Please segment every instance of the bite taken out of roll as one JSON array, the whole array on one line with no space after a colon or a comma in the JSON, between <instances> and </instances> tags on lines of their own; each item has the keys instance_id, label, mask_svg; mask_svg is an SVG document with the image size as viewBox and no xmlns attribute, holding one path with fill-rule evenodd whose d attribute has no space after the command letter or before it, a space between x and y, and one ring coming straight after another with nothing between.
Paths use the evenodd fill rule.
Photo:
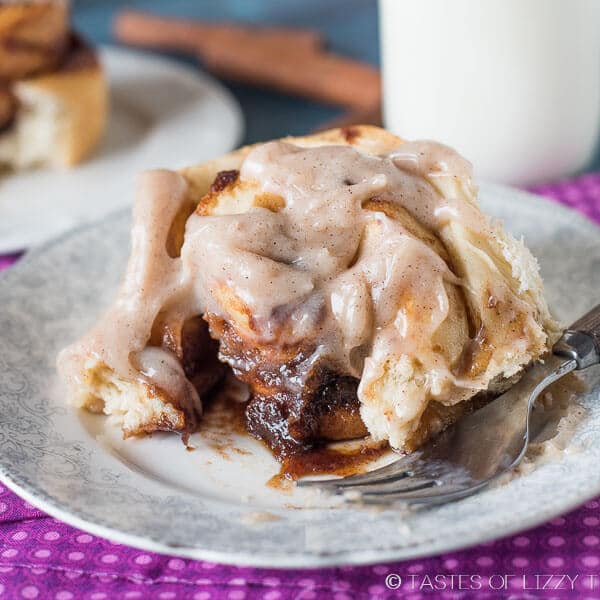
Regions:
<instances>
[{"instance_id":1,"label":"bite taken out of roll","mask_svg":"<svg viewBox=\"0 0 600 600\"><path fill-rule=\"evenodd\" d=\"M548 312L537 264L528 250L479 210L470 164L450 148L430 141L406 142L376 127L360 126L245 147L219 159L177 172L154 171L143 174L135 204L131 260L116 302L90 333L61 353L58 364L76 405L119 416L126 436L162 429L189 432L201 424L201 406L228 366L251 389L245 417L249 431L266 441L279 457L304 450L322 441L354 438L368 434L402 451L412 450L470 409L473 398L491 397L520 375L522 368L546 352L559 331Z\"/></svg>"}]
</instances>

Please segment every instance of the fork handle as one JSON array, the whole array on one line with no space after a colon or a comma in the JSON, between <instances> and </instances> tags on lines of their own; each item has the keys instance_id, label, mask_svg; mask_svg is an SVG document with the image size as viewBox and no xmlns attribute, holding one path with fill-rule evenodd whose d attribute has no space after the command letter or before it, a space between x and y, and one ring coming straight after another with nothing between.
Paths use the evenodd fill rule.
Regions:
<instances>
[{"instance_id":1,"label":"fork handle","mask_svg":"<svg viewBox=\"0 0 600 600\"><path fill-rule=\"evenodd\" d=\"M554 346L553 353L573 359L577 362L577 369L580 370L596 364L600 364L600 305L598 305L576 321L565 331L563 335Z\"/></svg>"}]
</instances>

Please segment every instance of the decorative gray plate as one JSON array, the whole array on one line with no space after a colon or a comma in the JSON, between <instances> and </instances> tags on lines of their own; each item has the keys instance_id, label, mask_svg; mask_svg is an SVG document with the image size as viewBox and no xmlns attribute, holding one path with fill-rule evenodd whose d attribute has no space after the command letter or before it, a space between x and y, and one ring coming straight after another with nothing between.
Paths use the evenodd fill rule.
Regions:
<instances>
[{"instance_id":1,"label":"decorative gray plate","mask_svg":"<svg viewBox=\"0 0 600 600\"><path fill-rule=\"evenodd\" d=\"M275 462L261 445L247 438L215 431L195 435L196 452L187 452L176 435L156 435L145 439L121 440L118 429L104 417L81 414L67 407L55 374L56 351L83 332L109 303L122 273L128 251L129 215L120 212L99 224L76 231L32 252L0 278L0 478L18 493L47 512L78 527L121 542L155 551L236 564L301 567L374 562L433 554L489 540L540 523L600 493L600 406L598 399L600 368L588 374L590 389L581 400L588 411L565 452L506 483L459 502L421 512L337 507L304 490L279 491L264 484L278 470ZM524 238L540 261L551 305L561 321L570 321L597 302L600 285L600 230L580 215L542 199L507 188L483 186L481 203L487 212L504 220L508 229Z\"/></svg>"}]
</instances>

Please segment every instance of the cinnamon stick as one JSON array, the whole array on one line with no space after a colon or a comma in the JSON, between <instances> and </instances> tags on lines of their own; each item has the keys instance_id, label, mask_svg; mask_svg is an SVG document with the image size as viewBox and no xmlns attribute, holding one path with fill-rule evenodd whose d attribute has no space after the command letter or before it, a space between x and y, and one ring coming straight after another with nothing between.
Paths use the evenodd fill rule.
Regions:
<instances>
[{"instance_id":1,"label":"cinnamon stick","mask_svg":"<svg viewBox=\"0 0 600 600\"><path fill-rule=\"evenodd\" d=\"M216 45L227 44L240 44L244 46L259 39L261 43L278 44L289 43L300 49L305 51L318 49L323 41L320 33L309 29L278 27L257 27L226 23L210 23L194 20L188 20L159 16L135 10L124 10L117 15L114 24L114 32L117 39L127 44L193 53L202 53L209 50Z\"/></svg>"},{"instance_id":2,"label":"cinnamon stick","mask_svg":"<svg viewBox=\"0 0 600 600\"><path fill-rule=\"evenodd\" d=\"M208 69L220 77L271 88L286 93L298 95L314 100L343 106L355 110L372 110L380 104L380 75L376 68L365 63L348 59L324 50L322 36L311 30L279 27L268 28L230 24L214 24L161 17L135 11L126 11L117 16L114 27L116 38L123 43L145 47L192 53L200 57Z\"/></svg>"}]
</instances>

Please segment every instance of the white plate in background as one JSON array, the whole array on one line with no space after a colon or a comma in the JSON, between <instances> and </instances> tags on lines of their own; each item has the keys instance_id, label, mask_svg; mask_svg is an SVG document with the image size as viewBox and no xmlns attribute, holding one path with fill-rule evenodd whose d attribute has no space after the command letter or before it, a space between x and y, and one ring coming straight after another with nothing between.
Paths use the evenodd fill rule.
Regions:
<instances>
[{"instance_id":1,"label":"white plate in background","mask_svg":"<svg viewBox=\"0 0 600 600\"><path fill-rule=\"evenodd\" d=\"M243 128L241 110L231 94L218 82L199 71L159 56L120 48L107 47L100 50L100 56L110 87L110 112L107 129L100 145L85 162L70 169L61 170L42 168L0 176L0 253L22 250L38 244L72 227L101 218L108 213L132 203L135 177L142 170L152 168L178 168L201 162L229 151L240 141Z\"/></svg>"}]
</instances>

